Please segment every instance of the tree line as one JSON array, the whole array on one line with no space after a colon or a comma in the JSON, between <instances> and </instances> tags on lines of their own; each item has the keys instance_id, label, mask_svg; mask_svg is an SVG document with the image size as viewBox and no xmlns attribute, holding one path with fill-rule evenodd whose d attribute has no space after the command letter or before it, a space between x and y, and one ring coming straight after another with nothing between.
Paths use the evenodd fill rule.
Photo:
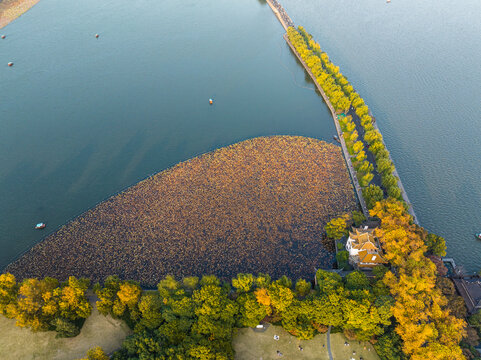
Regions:
<instances>
[{"instance_id":1,"label":"tree line","mask_svg":"<svg viewBox=\"0 0 481 360\"><path fill-rule=\"evenodd\" d=\"M143 290L137 282L110 276L102 284L98 283L92 288L98 298L97 306L100 313L124 320L135 332L124 341L121 349L112 355L113 359L169 358L188 359L233 359L232 338L236 328L253 327L262 322L277 324L299 339L309 339L331 327L336 331L343 331L348 339L370 340L383 360L464 359L459 343L466 335L465 322L457 317L465 314L449 304L445 295L447 285L437 277L439 270L429 257L445 255L445 240L415 225L401 202L390 198L376 203L370 214L381 220L381 227L374 232L384 248L384 255L392 267L378 266L373 271L374 277L368 278L363 272L354 271L343 278L334 272L319 269L316 274L316 286L300 278L294 283L286 275L274 281L267 274L239 274L229 283L214 276L186 277L180 281L168 275L158 283L156 290ZM71 277L63 284L54 279L26 279L18 284L12 274L1 274L0 279L0 312L8 317L17 319L17 325L30 328L35 331L56 330L60 336L76 336L82 322L90 313L91 307L87 299L88 280ZM361 222L360 213L330 223L327 227L330 236L339 236L349 221Z\"/></svg>"},{"instance_id":2,"label":"tree line","mask_svg":"<svg viewBox=\"0 0 481 360\"><path fill-rule=\"evenodd\" d=\"M437 281L437 266L426 256L429 252L445 255L444 239L429 234L422 228L413 223L412 218L406 211L402 203L394 199L390 198L376 203L370 214L381 219L381 227L374 232L382 244L386 258L392 266L392 270L387 271L382 281L388 288L395 301L392 311L396 321L395 330L401 339L403 352L412 360L437 359L465 359L459 344L466 335L466 324L464 320L453 315L446 298L443 294Z\"/></svg>"},{"instance_id":3,"label":"tree line","mask_svg":"<svg viewBox=\"0 0 481 360\"><path fill-rule=\"evenodd\" d=\"M320 269L316 274L317 286L313 287L311 282L301 279L293 283L286 275L274 281L267 274L239 274L230 282L224 282L215 276L187 277L180 281L169 275L159 282L156 290L143 290L137 282L121 279L116 276L109 276L102 285L98 283L92 288L98 298L96 305L100 313L124 320L135 332L126 339L121 349L112 355L113 359L165 358L192 359L233 359L232 338L236 328L253 327L264 321L280 325L290 333L301 339L311 339L318 333L325 333L330 325L337 331L343 331L349 339L368 340L375 342L389 334L391 324L393 299L382 280L387 268L378 268L374 279L369 279L362 272L353 272L343 280L338 274ZM58 318L74 320L87 317L91 309L86 297L87 281L70 278L68 282L58 287L55 279L26 279L18 285L12 274L2 274L0 278L0 299L2 313L8 317L17 319L17 325L29 327L35 331L56 330L63 336L75 336L78 332L62 333L61 329L52 325ZM57 302L51 300L58 291L67 296L64 300L60 294ZM30 304L28 312L23 304Z\"/></svg>"},{"instance_id":4,"label":"tree line","mask_svg":"<svg viewBox=\"0 0 481 360\"><path fill-rule=\"evenodd\" d=\"M365 150L363 142L359 140L359 135L351 116L339 117L340 124L347 147L356 170L360 185L363 189L363 195L369 210L373 208L375 203L383 198L383 191L379 186L372 184L374 165L381 178L381 183L388 196L402 201L402 194L398 184L398 179L394 174L395 168L382 139L382 135L375 127L368 107L344 75L340 72L339 67L333 64L326 53L321 50L320 46L303 27L299 26L297 30L293 27L288 28L287 33L289 39L301 57L307 65L326 94L337 113L348 112L351 107L359 118L359 122L363 130L363 139L369 148ZM375 164L369 163L366 159L366 150L371 152L375 159Z\"/></svg>"},{"instance_id":5,"label":"tree line","mask_svg":"<svg viewBox=\"0 0 481 360\"><path fill-rule=\"evenodd\" d=\"M90 283L89 279L78 279L72 276L65 282L61 283L56 279L47 277L43 279L29 278L18 284L13 274L0 274L0 313L8 318L16 319L16 326L30 328L34 331L44 331L51 330L56 331L58 337L72 337L78 335L85 320L91 313L91 305L87 298L86 293Z\"/></svg>"},{"instance_id":6,"label":"tree line","mask_svg":"<svg viewBox=\"0 0 481 360\"><path fill-rule=\"evenodd\" d=\"M318 333L325 333L330 325L352 339L376 341L389 333L392 315L391 310L394 300L382 280L386 268L379 268L374 279L368 279L364 273L354 272L342 279L338 274L320 269L316 274L317 286L313 287L311 282L301 279L294 282L285 276L273 281L268 274L239 274L230 282L224 282L215 276L187 277L180 281L169 275L160 281L155 291L144 291L134 282L121 280L117 277L109 277L102 286L96 284L95 291L99 299L97 306L101 313L125 320L134 329L134 334L126 339L121 349L113 355L112 359L174 358L183 359L233 359L232 339L236 328L253 327L264 321L280 325L291 334L301 339L311 339Z\"/></svg>"}]
</instances>

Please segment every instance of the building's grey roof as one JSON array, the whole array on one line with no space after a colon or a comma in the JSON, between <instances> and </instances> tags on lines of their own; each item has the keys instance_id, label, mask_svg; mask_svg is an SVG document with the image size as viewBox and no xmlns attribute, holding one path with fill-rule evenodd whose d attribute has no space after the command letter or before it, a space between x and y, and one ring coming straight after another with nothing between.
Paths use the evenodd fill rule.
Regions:
<instances>
[{"instance_id":1,"label":"building's grey roof","mask_svg":"<svg viewBox=\"0 0 481 360\"><path fill-rule=\"evenodd\" d=\"M481 280L478 278L468 278L464 279L453 279L454 283L459 294L463 297L469 312L469 313L473 313L480 309L481 309Z\"/></svg>"}]
</instances>

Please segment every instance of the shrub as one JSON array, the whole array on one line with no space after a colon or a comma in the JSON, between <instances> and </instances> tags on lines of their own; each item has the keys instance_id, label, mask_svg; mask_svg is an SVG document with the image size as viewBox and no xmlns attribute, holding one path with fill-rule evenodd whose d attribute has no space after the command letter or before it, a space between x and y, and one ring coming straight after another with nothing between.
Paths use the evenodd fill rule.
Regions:
<instances>
[{"instance_id":1,"label":"shrub","mask_svg":"<svg viewBox=\"0 0 481 360\"><path fill-rule=\"evenodd\" d=\"M338 267L339 269L343 269L347 267L349 258L349 252L345 250L341 251L336 254L336 259L338 263Z\"/></svg>"}]
</instances>

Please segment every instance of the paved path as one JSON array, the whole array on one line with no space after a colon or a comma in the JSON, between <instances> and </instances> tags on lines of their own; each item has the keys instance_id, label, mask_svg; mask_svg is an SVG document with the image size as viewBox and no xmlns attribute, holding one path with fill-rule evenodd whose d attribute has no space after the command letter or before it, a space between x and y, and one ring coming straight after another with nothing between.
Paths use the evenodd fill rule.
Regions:
<instances>
[{"instance_id":1,"label":"paved path","mask_svg":"<svg viewBox=\"0 0 481 360\"><path fill-rule=\"evenodd\" d=\"M327 332L327 347L330 360L333 360L333 357L331 352L330 339L331 325L330 325Z\"/></svg>"},{"instance_id":2,"label":"paved path","mask_svg":"<svg viewBox=\"0 0 481 360\"><path fill-rule=\"evenodd\" d=\"M287 28L291 26L293 27L294 25L293 21L292 21L287 13L277 0L266 0L267 3L271 8L274 13L277 17L281 24L287 32Z\"/></svg>"}]
</instances>

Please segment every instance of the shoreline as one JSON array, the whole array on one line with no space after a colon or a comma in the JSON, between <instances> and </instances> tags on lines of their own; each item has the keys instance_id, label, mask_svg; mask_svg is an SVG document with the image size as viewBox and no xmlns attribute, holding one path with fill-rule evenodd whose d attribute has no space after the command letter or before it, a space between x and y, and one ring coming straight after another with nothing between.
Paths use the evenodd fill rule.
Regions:
<instances>
[{"instance_id":1,"label":"shoreline","mask_svg":"<svg viewBox=\"0 0 481 360\"><path fill-rule=\"evenodd\" d=\"M13 21L22 15L30 9L41 0L0 0L0 29L4 28Z\"/></svg>"},{"instance_id":2,"label":"shoreline","mask_svg":"<svg viewBox=\"0 0 481 360\"><path fill-rule=\"evenodd\" d=\"M351 162L351 157L348 153L341 131L337 115L329 99L326 95L309 68L288 38L287 32L282 36L286 42L314 83L329 109L333 118L337 130L344 156L353 184L356 193L362 210L366 217L368 217L369 212L366 206L361 187L360 186ZM420 225L411 202L410 202L397 170L395 166L394 167L393 175L397 177L397 184L401 191L401 196L408 206L408 212L413 218L415 224ZM280 4L275 0L266 0L269 5L283 27L287 31L288 26L280 14L278 9L279 7L290 23L289 26L295 27L293 22ZM373 123L374 128L381 133L375 121ZM383 146L387 149L384 139L382 139ZM394 163L390 154L389 153L389 158L394 165ZM274 1L277 6L275 6L270 2ZM370 109L368 114L372 117Z\"/></svg>"},{"instance_id":3,"label":"shoreline","mask_svg":"<svg viewBox=\"0 0 481 360\"><path fill-rule=\"evenodd\" d=\"M331 217L357 209L354 192L340 147L318 139L298 136L268 136L245 140L188 160L156 174L99 204L45 238L4 269L20 278L51 276L63 279L73 274L99 281L112 273L126 279L135 279L144 285L153 286L163 276L170 273L176 276L214 274L222 278L229 278L239 272L266 272L275 278L287 273L293 277L310 277L312 268L330 268L335 256L322 236L324 226ZM97 266L103 263L112 266L103 270ZM164 260L155 265L151 257ZM194 225L193 219L203 225L199 227ZM241 177L238 169L246 169ZM312 166L305 166L313 158Z\"/></svg>"}]
</instances>

